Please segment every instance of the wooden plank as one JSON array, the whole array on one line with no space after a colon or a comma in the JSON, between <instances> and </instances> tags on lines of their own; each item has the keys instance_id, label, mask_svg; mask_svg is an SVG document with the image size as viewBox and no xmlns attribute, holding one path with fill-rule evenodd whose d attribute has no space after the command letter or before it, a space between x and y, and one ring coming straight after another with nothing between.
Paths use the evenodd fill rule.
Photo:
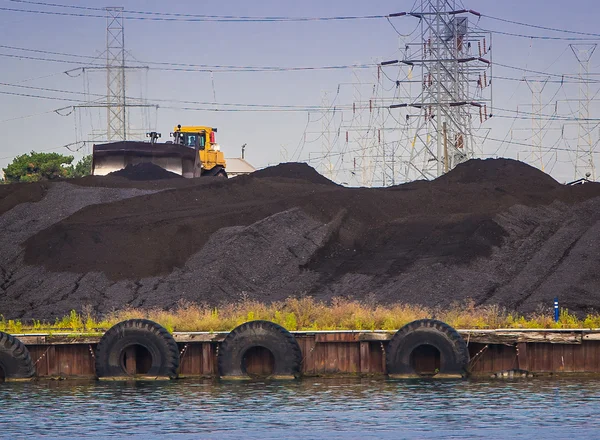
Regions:
<instances>
[{"instance_id":1,"label":"wooden plank","mask_svg":"<svg viewBox=\"0 0 600 440\"><path fill-rule=\"evenodd\" d=\"M46 356L48 359L48 375L51 376L58 376L59 374L57 367L56 350L56 346L52 345L53 346L49 346L49 348L46 354Z\"/></svg>"},{"instance_id":2,"label":"wooden plank","mask_svg":"<svg viewBox=\"0 0 600 440\"><path fill-rule=\"evenodd\" d=\"M375 342L380 341L389 341L393 336L396 332L360 332L357 337L359 341L371 341Z\"/></svg>"},{"instance_id":3,"label":"wooden plank","mask_svg":"<svg viewBox=\"0 0 600 440\"><path fill-rule=\"evenodd\" d=\"M595 361L594 356L595 358L595 343L591 341L585 341L582 345L584 352L584 372L595 372L595 364L594 366Z\"/></svg>"},{"instance_id":4,"label":"wooden plank","mask_svg":"<svg viewBox=\"0 0 600 440\"><path fill-rule=\"evenodd\" d=\"M528 348L528 344L524 342L522 342L517 344L518 362L518 367L519 369L529 371Z\"/></svg>"},{"instance_id":5,"label":"wooden plank","mask_svg":"<svg viewBox=\"0 0 600 440\"><path fill-rule=\"evenodd\" d=\"M218 374L218 368L216 352L216 345L206 342L202 344L202 367L201 374L206 375L214 375Z\"/></svg>"},{"instance_id":6,"label":"wooden plank","mask_svg":"<svg viewBox=\"0 0 600 440\"><path fill-rule=\"evenodd\" d=\"M373 374L381 374L386 372L385 357L385 343L378 341L369 344L370 352L370 360L369 371Z\"/></svg>"},{"instance_id":7,"label":"wooden plank","mask_svg":"<svg viewBox=\"0 0 600 440\"><path fill-rule=\"evenodd\" d=\"M315 353L314 355L315 343L314 336L303 336L296 338L300 346L302 353L303 360L302 361L302 370L303 374L311 375L315 375Z\"/></svg>"},{"instance_id":8,"label":"wooden plank","mask_svg":"<svg viewBox=\"0 0 600 440\"><path fill-rule=\"evenodd\" d=\"M370 365L371 367L371 356L370 343L367 341L363 341L359 343L360 351L360 372L365 374L371 372Z\"/></svg>"},{"instance_id":9,"label":"wooden plank","mask_svg":"<svg viewBox=\"0 0 600 440\"><path fill-rule=\"evenodd\" d=\"M600 342L598 341L592 341L588 343L591 344L590 349L592 355L592 359L591 366L593 372L600 372Z\"/></svg>"},{"instance_id":10,"label":"wooden plank","mask_svg":"<svg viewBox=\"0 0 600 440\"><path fill-rule=\"evenodd\" d=\"M563 354L562 345L558 345L554 346L548 346L548 350L550 353L550 365L548 371L556 372L560 372L564 371L564 359Z\"/></svg>"},{"instance_id":11,"label":"wooden plank","mask_svg":"<svg viewBox=\"0 0 600 440\"><path fill-rule=\"evenodd\" d=\"M358 333L334 332L330 332L326 333L315 333L315 341L318 343L339 343L358 342L360 334Z\"/></svg>"},{"instance_id":12,"label":"wooden plank","mask_svg":"<svg viewBox=\"0 0 600 440\"><path fill-rule=\"evenodd\" d=\"M228 334L227 332L213 333L194 333L174 332L173 336L176 342L180 343L203 342L222 342Z\"/></svg>"},{"instance_id":13,"label":"wooden plank","mask_svg":"<svg viewBox=\"0 0 600 440\"><path fill-rule=\"evenodd\" d=\"M586 343L581 344L583 345L572 346L573 350L573 372L585 372L585 356L586 346L585 348Z\"/></svg>"},{"instance_id":14,"label":"wooden plank","mask_svg":"<svg viewBox=\"0 0 600 440\"><path fill-rule=\"evenodd\" d=\"M576 371L575 366L573 345L564 345L563 347L564 371L571 372L572 372ZM578 348L582 345L578 345L577 348Z\"/></svg>"}]
</instances>

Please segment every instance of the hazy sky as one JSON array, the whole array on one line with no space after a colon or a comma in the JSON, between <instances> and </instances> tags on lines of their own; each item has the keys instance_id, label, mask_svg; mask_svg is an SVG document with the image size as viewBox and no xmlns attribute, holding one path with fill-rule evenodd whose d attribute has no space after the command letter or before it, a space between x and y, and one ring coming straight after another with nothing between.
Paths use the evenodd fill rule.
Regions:
<instances>
[{"instance_id":1,"label":"hazy sky","mask_svg":"<svg viewBox=\"0 0 600 440\"><path fill-rule=\"evenodd\" d=\"M106 20L102 18L62 16L0 10L0 127L2 131L0 166L5 166L16 155L35 150L50 150L72 154L61 145L89 139L92 133L105 130L105 111L90 109L71 110L70 106L106 93L106 72L98 70L63 72L88 64L101 64L105 62ZM238 156L242 144L247 143L247 159L259 168L286 159L308 159L321 150L319 112L314 110L307 129L307 111L273 112L231 112L184 109L208 106L169 102L164 100L224 103L267 104L301 107L321 106L323 91L333 97L340 84L359 81L369 84L376 70L341 69L328 71L270 72L190 72L157 70L153 64L150 69L127 72L127 95L159 103L159 110L131 110L131 128L144 132L151 128L162 132L164 139L177 123L218 126L218 139L227 156ZM125 41L129 62L155 62L247 66L316 66L360 64L398 58L403 41L385 19L362 20L259 23L188 22L125 20ZM346 16L381 15L413 9L414 0L375 0L233 1L191 0L167 2L131 0L112 2L56 0L59 4L96 7L122 6L129 10L212 15L287 16ZM464 5L489 16L546 26L593 33L598 31L598 0L509 0L495 1L472 0ZM578 74L578 64L568 45L577 41L534 39L497 34L493 36L493 62L557 74ZM483 145L484 154L528 159L532 122L523 113L519 119L501 117L486 124L490 139L514 139L526 145L512 145L489 141ZM573 170L567 150L577 144L575 127L572 123L563 130L564 122L544 121L545 133L544 146L555 148L546 159L547 170L560 181L571 180ZM525 82L516 80L533 74L494 65L493 75L512 79L494 79L494 107L531 112L531 94ZM577 113L578 103L566 99L578 99L578 84L548 83L543 93L545 115ZM577 36L509 24L483 17L478 23L482 28L511 33L558 37ZM0 0L0 8L90 14L94 11L60 8ZM418 22L414 17L392 19L399 33L411 34ZM354 91L342 85L337 104L352 105ZM32 50L100 57L96 60L37 52ZM599 71L600 51L592 57L591 71ZM598 117L596 104L591 105L591 118ZM590 94L595 95L599 88L591 83ZM40 89L51 89L74 92L70 94ZM73 154L79 158L89 146ZM45 58L38 61L16 57ZM592 139L599 140L597 128Z\"/></svg>"}]
</instances>

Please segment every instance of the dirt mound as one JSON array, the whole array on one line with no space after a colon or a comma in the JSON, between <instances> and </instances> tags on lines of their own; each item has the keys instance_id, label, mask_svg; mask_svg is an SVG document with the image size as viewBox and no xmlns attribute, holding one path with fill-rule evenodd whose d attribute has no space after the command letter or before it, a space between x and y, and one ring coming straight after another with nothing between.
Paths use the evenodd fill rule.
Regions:
<instances>
[{"instance_id":1,"label":"dirt mound","mask_svg":"<svg viewBox=\"0 0 600 440\"><path fill-rule=\"evenodd\" d=\"M369 297L384 303L402 301L437 307L470 297L481 304L501 303L526 312L557 295L552 286L560 286L563 305L578 310L600 305L600 282L592 275L600 260L590 249L600 249L600 207L600 185L562 186L541 172L513 160L469 161L434 182L419 182L383 189L347 188L335 185L304 164L284 164L234 179L168 179L155 183L154 192L111 202L90 204L74 212L69 197L62 197L60 212L69 212L67 217L48 212L44 228L25 228L29 234L18 239L25 251L5 260L0 307L6 317L32 316L37 318L67 313L72 306L90 304L99 312L122 307L171 307L181 299L212 304L236 300L242 294L261 301L281 300L290 295L309 294L326 301L336 296ZM170 182L198 181L173 189ZM0 218L10 219L18 211L13 209ZM561 277L550 284L546 281L560 271ZM18 225L29 210L21 209ZM13 240L7 233L3 240Z\"/></svg>"},{"instance_id":2,"label":"dirt mound","mask_svg":"<svg viewBox=\"0 0 600 440\"><path fill-rule=\"evenodd\" d=\"M0 185L0 215L8 211L19 204L28 202L32 203L40 201L45 195L52 182L44 181L46 182L20 183L8 184Z\"/></svg>"},{"instance_id":3,"label":"dirt mound","mask_svg":"<svg viewBox=\"0 0 600 440\"><path fill-rule=\"evenodd\" d=\"M260 178L264 178L268 177L275 178L282 178L302 180L317 184L322 184L337 185L319 173L312 167L305 163L299 163L291 162L289 163L284 163L253 172L253 177Z\"/></svg>"},{"instance_id":4,"label":"dirt mound","mask_svg":"<svg viewBox=\"0 0 600 440\"><path fill-rule=\"evenodd\" d=\"M458 183L463 184L474 184L487 185L492 184L499 187L506 186L528 186L535 185L536 189L552 189L558 187L560 184L547 174L529 165L522 162L510 159L473 159L458 165L450 172L438 178L435 182L439 183L448 184Z\"/></svg>"},{"instance_id":5,"label":"dirt mound","mask_svg":"<svg viewBox=\"0 0 600 440\"><path fill-rule=\"evenodd\" d=\"M159 166L151 163L141 163L136 165L129 164L123 169L110 173L109 176L122 177L131 180L143 180L141 181L152 180L177 179L182 179L183 177L175 173L170 172Z\"/></svg>"}]
</instances>

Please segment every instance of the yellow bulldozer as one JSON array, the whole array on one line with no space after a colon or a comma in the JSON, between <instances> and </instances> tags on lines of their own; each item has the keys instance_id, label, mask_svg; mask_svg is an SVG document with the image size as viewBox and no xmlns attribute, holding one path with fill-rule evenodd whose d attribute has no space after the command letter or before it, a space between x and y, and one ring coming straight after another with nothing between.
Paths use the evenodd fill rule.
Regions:
<instances>
[{"instance_id":1,"label":"yellow bulldozer","mask_svg":"<svg viewBox=\"0 0 600 440\"><path fill-rule=\"evenodd\" d=\"M191 178L203 176L214 176L227 178L226 163L224 156L215 140L216 128L201 126L184 126L178 125L171 134L173 141L158 144L157 140L161 137L160 133L152 132L147 134L151 142L131 141L125 141L94 145L92 159L92 175L105 175L132 165L149 162L187 178Z\"/></svg>"}]
</instances>

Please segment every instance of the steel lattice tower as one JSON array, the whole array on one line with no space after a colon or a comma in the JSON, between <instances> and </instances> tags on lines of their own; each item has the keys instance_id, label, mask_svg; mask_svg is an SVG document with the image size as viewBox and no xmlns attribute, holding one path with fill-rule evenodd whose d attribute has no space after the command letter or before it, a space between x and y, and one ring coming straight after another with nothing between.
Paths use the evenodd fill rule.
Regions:
<instances>
[{"instance_id":1,"label":"steel lattice tower","mask_svg":"<svg viewBox=\"0 0 600 440\"><path fill-rule=\"evenodd\" d=\"M333 181L334 175L334 166L332 160L332 153L333 143L331 137L332 132L331 129L335 116L335 107L333 107L333 103L329 101L329 94L323 91L321 105L323 114L321 118L322 128L323 131L321 136L322 156L321 167L323 175Z\"/></svg>"},{"instance_id":2,"label":"steel lattice tower","mask_svg":"<svg viewBox=\"0 0 600 440\"><path fill-rule=\"evenodd\" d=\"M532 77L528 78L524 78L532 94L532 108L531 112L532 128L532 146L531 155L528 162L534 166L538 166L540 170L545 171L543 148L544 128L542 122L542 114L543 104L542 95L548 81L548 77Z\"/></svg>"},{"instance_id":3,"label":"steel lattice tower","mask_svg":"<svg viewBox=\"0 0 600 440\"><path fill-rule=\"evenodd\" d=\"M127 138L126 109L125 58L123 16L123 7L105 7L107 15L107 34L106 59L107 81L107 138L108 142L119 141L125 141Z\"/></svg>"},{"instance_id":4,"label":"steel lattice tower","mask_svg":"<svg viewBox=\"0 0 600 440\"><path fill-rule=\"evenodd\" d=\"M480 16L472 10L457 9L457 0L421 0L420 10L405 14L419 18L421 22L421 41L407 46L406 59L381 64L400 62L421 70L422 90L419 96L407 103L393 105L389 108L407 108L407 119L418 117L419 121L406 147L407 165L402 178L406 181L418 179L433 179L452 169L458 164L476 156L477 150L473 134L473 117L482 122L489 118L488 103L491 111L491 36L488 32L470 30L468 15ZM418 114L411 113L411 109L418 109Z\"/></svg>"},{"instance_id":5,"label":"steel lattice tower","mask_svg":"<svg viewBox=\"0 0 600 440\"><path fill-rule=\"evenodd\" d=\"M590 122L590 101L589 70L591 58L596 48L597 44L571 44L570 46L579 63L579 112L578 139L576 152L574 160L575 180L586 177L595 181L596 177L593 153L595 145L592 139L592 128Z\"/></svg>"}]
</instances>

